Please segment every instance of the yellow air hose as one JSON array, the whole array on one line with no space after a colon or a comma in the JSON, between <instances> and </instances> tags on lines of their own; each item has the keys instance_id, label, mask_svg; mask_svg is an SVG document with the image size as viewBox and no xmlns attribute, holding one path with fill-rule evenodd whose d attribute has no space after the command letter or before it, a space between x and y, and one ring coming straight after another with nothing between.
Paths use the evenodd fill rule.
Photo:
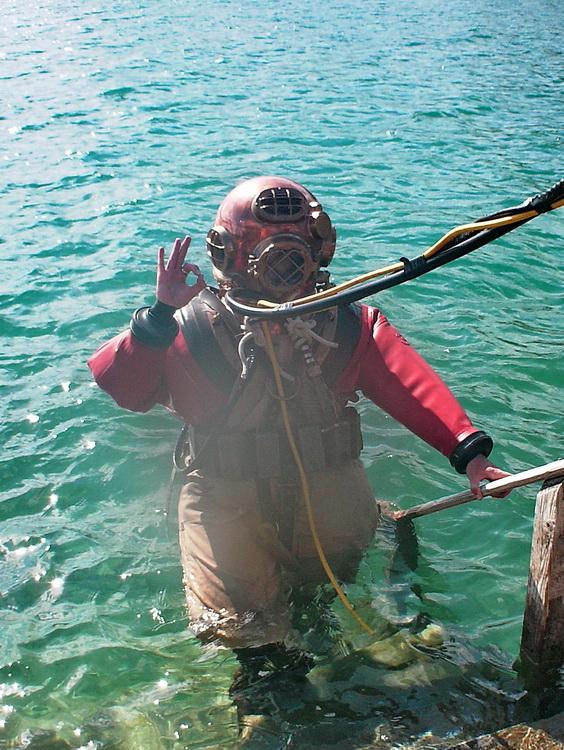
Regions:
<instances>
[{"instance_id":1,"label":"yellow air hose","mask_svg":"<svg viewBox=\"0 0 564 750\"><path fill-rule=\"evenodd\" d=\"M459 236L468 233L476 233L488 229L494 229L506 226L533 218L540 213L532 208L514 215L476 222L458 226L452 229L439 240L421 254L426 260L438 254L444 246ZM350 288L372 280L376 278L403 270L405 264L401 261L382 267L320 292L303 297L292 301L292 306L296 307L314 301L331 297ZM257 305L263 308L278 308L279 303L266 300L258 300ZM553 210L564 206L564 198L551 204L550 209Z\"/></svg>"},{"instance_id":2,"label":"yellow air hose","mask_svg":"<svg viewBox=\"0 0 564 750\"><path fill-rule=\"evenodd\" d=\"M309 484L300 453L294 438L286 403L286 398L280 372L280 368L273 345L268 323L264 320L261 324L264 335L266 351L270 360L280 403L282 417L292 455L298 470L303 498L307 516L308 522L317 554L324 570L339 598L345 607L362 628L371 635L375 635L375 631L366 623L354 609L333 572L324 552L317 532L310 494Z\"/></svg>"}]
</instances>

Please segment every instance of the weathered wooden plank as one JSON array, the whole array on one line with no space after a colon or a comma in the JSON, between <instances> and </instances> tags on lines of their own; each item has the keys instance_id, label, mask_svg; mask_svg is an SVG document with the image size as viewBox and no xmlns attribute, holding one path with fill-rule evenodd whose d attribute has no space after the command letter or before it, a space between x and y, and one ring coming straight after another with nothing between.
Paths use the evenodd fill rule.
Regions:
<instances>
[{"instance_id":1,"label":"weathered wooden plank","mask_svg":"<svg viewBox=\"0 0 564 750\"><path fill-rule=\"evenodd\" d=\"M533 534L527 597L523 626L520 655L523 672L533 674L542 680L543 675L564 664L564 484L562 478L550 480L544 484L537 496Z\"/></svg>"}]
</instances>

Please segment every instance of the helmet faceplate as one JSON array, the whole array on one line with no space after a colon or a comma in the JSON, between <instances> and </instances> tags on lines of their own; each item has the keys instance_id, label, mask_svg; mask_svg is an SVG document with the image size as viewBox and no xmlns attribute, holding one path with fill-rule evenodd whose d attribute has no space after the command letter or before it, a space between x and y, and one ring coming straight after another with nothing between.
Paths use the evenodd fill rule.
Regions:
<instances>
[{"instance_id":1,"label":"helmet faceplate","mask_svg":"<svg viewBox=\"0 0 564 750\"><path fill-rule=\"evenodd\" d=\"M214 226L207 235L207 246L214 268L214 275L223 287L242 286L265 294L278 301L291 299L314 288L319 268L329 264L334 254L336 235L329 218L313 195L298 183L281 177L267 176L244 181L229 193L218 209Z\"/></svg>"}]
</instances>

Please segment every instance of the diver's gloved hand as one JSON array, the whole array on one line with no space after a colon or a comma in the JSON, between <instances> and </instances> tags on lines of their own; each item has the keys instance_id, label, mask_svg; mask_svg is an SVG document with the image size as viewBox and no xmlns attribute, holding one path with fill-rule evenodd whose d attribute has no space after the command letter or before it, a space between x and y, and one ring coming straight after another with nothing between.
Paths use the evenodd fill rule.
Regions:
<instances>
[{"instance_id":1,"label":"diver's gloved hand","mask_svg":"<svg viewBox=\"0 0 564 750\"><path fill-rule=\"evenodd\" d=\"M510 475L493 464L492 464L486 456L480 454L474 457L466 466L466 474L468 478L472 492L478 497L483 497L480 487L480 483L483 479L493 481ZM501 498L508 495L511 490L508 490L492 496Z\"/></svg>"},{"instance_id":2,"label":"diver's gloved hand","mask_svg":"<svg viewBox=\"0 0 564 750\"><path fill-rule=\"evenodd\" d=\"M183 240L176 239L169 258L165 266L165 251L163 247L159 248L158 253L156 295L158 301L175 309L179 309L190 302L206 285L202 272L197 265L184 262L191 240L191 236L185 236ZM186 284L187 277L191 272L196 276L196 282L192 284Z\"/></svg>"}]
</instances>

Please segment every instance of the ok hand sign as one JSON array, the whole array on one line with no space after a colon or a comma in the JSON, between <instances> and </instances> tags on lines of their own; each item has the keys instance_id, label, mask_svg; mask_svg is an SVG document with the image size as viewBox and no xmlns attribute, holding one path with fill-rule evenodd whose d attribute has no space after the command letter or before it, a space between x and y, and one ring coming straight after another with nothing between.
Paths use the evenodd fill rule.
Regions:
<instances>
[{"instance_id":1,"label":"ok hand sign","mask_svg":"<svg viewBox=\"0 0 564 750\"><path fill-rule=\"evenodd\" d=\"M169 258L165 265L164 255L165 251L163 247L159 247L158 254L156 296L159 301L178 309L184 306L206 286L202 273L197 265L189 263L184 263L185 258L191 242L191 236L185 236L183 240L176 239ZM196 282L190 285L186 283L187 277L191 272L196 276Z\"/></svg>"}]
</instances>

